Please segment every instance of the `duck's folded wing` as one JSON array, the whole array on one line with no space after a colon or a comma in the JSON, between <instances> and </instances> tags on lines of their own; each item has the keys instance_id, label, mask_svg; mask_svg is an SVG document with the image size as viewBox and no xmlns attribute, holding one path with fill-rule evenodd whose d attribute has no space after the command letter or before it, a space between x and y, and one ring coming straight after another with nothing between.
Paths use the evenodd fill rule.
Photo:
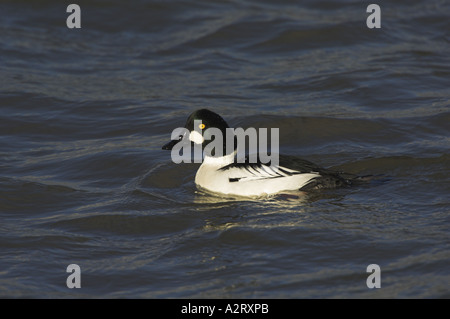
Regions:
<instances>
[{"instance_id":1,"label":"duck's folded wing","mask_svg":"<svg viewBox=\"0 0 450 319\"><path fill-rule=\"evenodd\" d=\"M291 169L283 166L268 165L258 162L260 163L233 163L221 168L220 170L225 171L229 171L230 175L229 182L239 182L255 180L270 179L285 177L301 174L303 174L303 172Z\"/></svg>"},{"instance_id":2,"label":"duck's folded wing","mask_svg":"<svg viewBox=\"0 0 450 319\"><path fill-rule=\"evenodd\" d=\"M291 176L305 174L313 174L318 176L311 178L307 185L303 186L306 189L333 188L351 184L351 180L344 177L338 172L322 168L313 163L294 156L279 155L279 165L265 164L259 161L252 164L247 156L244 163L232 163L221 168L222 171L229 171L230 175L229 182L239 182L271 179Z\"/></svg>"}]
</instances>

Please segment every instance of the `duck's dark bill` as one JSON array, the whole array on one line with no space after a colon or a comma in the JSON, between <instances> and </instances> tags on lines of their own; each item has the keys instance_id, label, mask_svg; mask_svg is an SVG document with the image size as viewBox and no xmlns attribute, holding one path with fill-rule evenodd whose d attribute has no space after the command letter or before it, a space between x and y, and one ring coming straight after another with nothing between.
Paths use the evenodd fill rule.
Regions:
<instances>
[{"instance_id":1,"label":"duck's dark bill","mask_svg":"<svg viewBox=\"0 0 450 319\"><path fill-rule=\"evenodd\" d=\"M163 146L162 149L165 150L172 150L173 146L179 142L179 140L173 140Z\"/></svg>"}]
</instances>

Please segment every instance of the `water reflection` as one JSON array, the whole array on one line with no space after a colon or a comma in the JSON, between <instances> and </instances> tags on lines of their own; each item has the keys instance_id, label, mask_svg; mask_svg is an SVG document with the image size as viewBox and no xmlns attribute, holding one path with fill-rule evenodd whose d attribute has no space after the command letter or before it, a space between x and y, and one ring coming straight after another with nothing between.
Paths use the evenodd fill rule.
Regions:
<instances>
[{"instance_id":1,"label":"water reflection","mask_svg":"<svg viewBox=\"0 0 450 319\"><path fill-rule=\"evenodd\" d=\"M194 203L199 204L212 204L223 203L238 202L273 203L282 205L284 203L291 203L295 205L306 203L308 202L309 197L308 193L301 191L285 191L282 193L270 195L257 196L253 197L248 197L232 195L227 195L215 193L204 189L197 189L195 192Z\"/></svg>"}]
</instances>

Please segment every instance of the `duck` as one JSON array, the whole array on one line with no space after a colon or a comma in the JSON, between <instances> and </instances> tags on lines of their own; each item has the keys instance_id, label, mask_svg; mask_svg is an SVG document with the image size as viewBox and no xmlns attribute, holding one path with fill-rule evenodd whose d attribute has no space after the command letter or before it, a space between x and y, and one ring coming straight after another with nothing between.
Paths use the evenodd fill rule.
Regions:
<instances>
[{"instance_id":1,"label":"duck","mask_svg":"<svg viewBox=\"0 0 450 319\"><path fill-rule=\"evenodd\" d=\"M175 146L180 147L179 143L196 147L200 147L203 152L211 141L207 139L201 134L210 128L223 133L223 147L222 152L203 153L201 164L195 176L195 183L198 189L221 195L232 196L255 197L267 196L294 191L306 192L324 189L330 189L350 186L360 177L323 168L311 162L292 155L285 155L279 154L277 163L266 163L260 160L260 156L253 156L238 157L236 137L226 133L230 128L225 120L218 114L207 109L199 109L190 114L180 135L172 135L172 140L161 147L165 150L174 150ZM233 147L227 149L226 144L232 142Z\"/></svg>"}]
</instances>

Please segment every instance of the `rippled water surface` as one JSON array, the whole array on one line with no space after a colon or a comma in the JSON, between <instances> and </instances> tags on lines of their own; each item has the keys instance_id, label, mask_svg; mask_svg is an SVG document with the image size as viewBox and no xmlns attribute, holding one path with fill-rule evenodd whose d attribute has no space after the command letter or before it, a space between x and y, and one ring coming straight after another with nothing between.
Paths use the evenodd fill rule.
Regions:
<instances>
[{"instance_id":1,"label":"rippled water surface","mask_svg":"<svg viewBox=\"0 0 450 319\"><path fill-rule=\"evenodd\" d=\"M58 1L1 1L0 6L0 265L0 297L64 298L81 297L178 298L450 298L450 196L450 63L450 6L448 1L377 1L381 8L381 29L369 29L366 25L366 4L360 1L123 1L80 1L82 29L66 28L66 5ZM378 178L367 185L312 193L301 196L280 196L258 199L224 198L197 191L193 180L199 164L173 164L169 152L161 150L174 128L184 125L187 116L198 108L208 108L222 115L232 127L280 128L280 152L305 158L322 166L363 175L374 175ZM78 264L81 269L81 289L68 289L66 284L68 264ZM381 271L381 289L369 289L366 284L368 264L379 264Z\"/></svg>"}]
</instances>

